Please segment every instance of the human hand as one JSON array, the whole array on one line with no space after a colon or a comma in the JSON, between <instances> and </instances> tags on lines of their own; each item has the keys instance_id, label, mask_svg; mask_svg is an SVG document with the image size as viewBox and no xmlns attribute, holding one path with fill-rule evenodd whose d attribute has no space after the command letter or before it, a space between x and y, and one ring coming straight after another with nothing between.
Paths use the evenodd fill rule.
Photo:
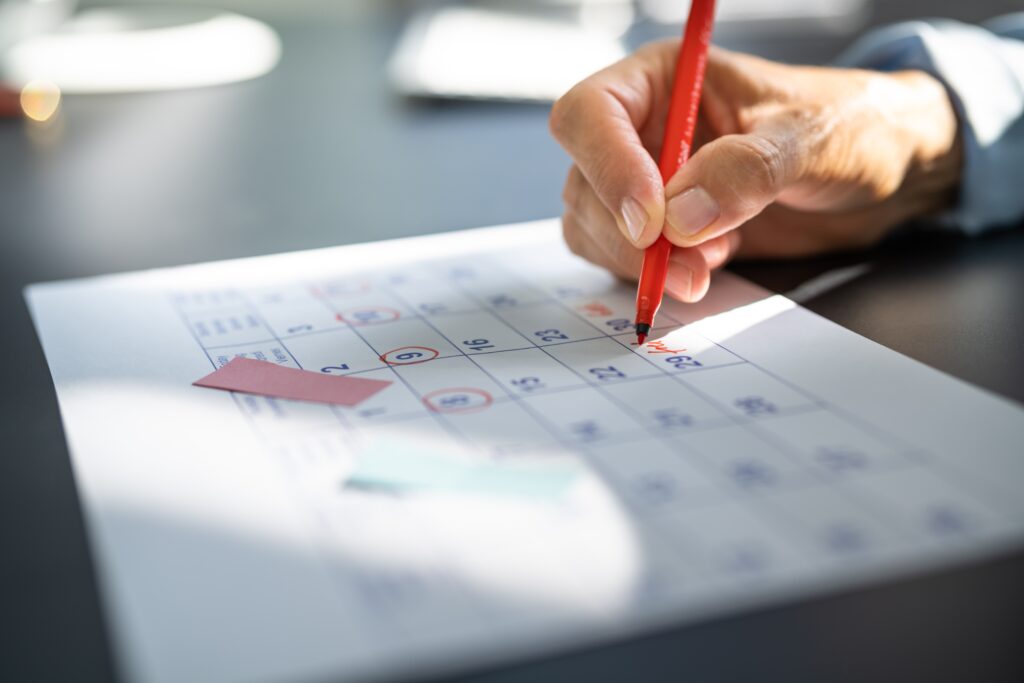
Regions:
<instances>
[{"instance_id":1,"label":"human hand","mask_svg":"<svg viewBox=\"0 0 1024 683\"><path fill-rule=\"evenodd\" d=\"M868 246L908 219L940 210L951 202L959 182L962 155L954 109L942 84L920 71L885 73L848 69L785 65L715 47L709 52L694 154L664 187L654 157L660 147L679 45L679 40L654 43L581 82L555 103L550 122L552 133L574 160L564 189L563 235L572 251L624 278L637 279L643 252L662 232L677 248L672 251L666 292L681 301L697 301L707 292L711 272L736 254L749 257L795 257Z\"/></svg>"}]
</instances>

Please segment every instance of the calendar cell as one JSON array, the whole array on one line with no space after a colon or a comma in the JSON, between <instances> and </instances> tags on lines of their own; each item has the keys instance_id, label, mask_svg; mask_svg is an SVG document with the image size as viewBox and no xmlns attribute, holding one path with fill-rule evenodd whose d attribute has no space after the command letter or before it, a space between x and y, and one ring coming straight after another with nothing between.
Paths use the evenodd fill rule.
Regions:
<instances>
[{"instance_id":1,"label":"calendar cell","mask_svg":"<svg viewBox=\"0 0 1024 683\"><path fill-rule=\"evenodd\" d=\"M273 334L253 310L247 307L239 307L215 312L197 313L185 317L192 333L203 347L208 349L254 343L265 342L274 338Z\"/></svg>"},{"instance_id":2,"label":"calendar cell","mask_svg":"<svg viewBox=\"0 0 1024 683\"><path fill-rule=\"evenodd\" d=\"M534 344L514 329L505 324L490 311L477 311L468 313L459 313L432 318L429 323L464 353L469 354L487 354L515 349L532 348Z\"/></svg>"},{"instance_id":3,"label":"calendar cell","mask_svg":"<svg viewBox=\"0 0 1024 683\"><path fill-rule=\"evenodd\" d=\"M255 291L248 296L252 307L277 338L284 338L316 332L344 328L345 324L337 318L337 315L309 292L308 288L295 286L289 287L284 286L276 288Z\"/></svg>"},{"instance_id":4,"label":"calendar cell","mask_svg":"<svg viewBox=\"0 0 1024 683\"><path fill-rule=\"evenodd\" d=\"M480 304L467 294L461 291L453 284L436 281L428 276L418 275L397 282L392 279L386 285L389 291L418 315L427 316L442 316L455 313L464 313L479 310Z\"/></svg>"},{"instance_id":5,"label":"calendar cell","mask_svg":"<svg viewBox=\"0 0 1024 683\"><path fill-rule=\"evenodd\" d=\"M635 336L631 334L616 337L635 353L658 367L673 373L693 371L741 363L745 361L725 349L688 328L669 328L661 332L655 332L643 346L634 345Z\"/></svg>"},{"instance_id":6,"label":"calendar cell","mask_svg":"<svg viewBox=\"0 0 1024 683\"><path fill-rule=\"evenodd\" d=\"M789 416L782 416L761 423L760 427L785 442L796 451L806 466L825 474L841 476L869 472L882 468L905 466L908 460L901 454L898 446L888 443L851 422L825 410L814 410Z\"/></svg>"},{"instance_id":7,"label":"calendar cell","mask_svg":"<svg viewBox=\"0 0 1024 683\"><path fill-rule=\"evenodd\" d=\"M532 348L523 350L476 355L473 360L489 374L513 393L525 396L561 389L585 386L585 382L576 374L542 350Z\"/></svg>"},{"instance_id":8,"label":"calendar cell","mask_svg":"<svg viewBox=\"0 0 1024 683\"><path fill-rule=\"evenodd\" d=\"M217 367L222 367L235 358L246 358L263 361L272 362L289 367L301 367L293 358L286 347L282 344L274 341L245 345L219 347L207 350L207 354Z\"/></svg>"},{"instance_id":9,"label":"calendar cell","mask_svg":"<svg viewBox=\"0 0 1024 683\"><path fill-rule=\"evenodd\" d=\"M791 411L807 409L816 406L811 398L749 363L717 368L714 373L695 373L682 375L681 381L717 402L732 414L747 418L769 418Z\"/></svg>"},{"instance_id":10,"label":"calendar cell","mask_svg":"<svg viewBox=\"0 0 1024 683\"><path fill-rule=\"evenodd\" d=\"M461 351L452 344L425 321L419 318L412 318L394 322L386 325L376 325L353 328L356 334L366 342L379 357L388 354L389 364L401 363L403 359L397 358L398 354L390 354L396 350L414 346L433 350L437 352L435 359L461 355ZM432 354L426 352L423 356L410 358L410 360L425 360Z\"/></svg>"},{"instance_id":11,"label":"calendar cell","mask_svg":"<svg viewBox=\"0 0 1024 683\"><path fill-rule=\"evenodd\" d=\"M680 446L674 447L662 440L646 438L631 442L626 450L620 445L595 444L586 448L587 459L596 461L597 469L606 475L605 482L641 513L657 513L707 502L715 493L715 483L694 462L694 454Z\"/></svg>"},{"instance_id":12,"label":"calendar cell","mask_svg":"<svg viewBox=\"0 0 1024 683\"><path fill-rule=\"evenodd\" d=\"M604 334L560 305L552 302L533 306L500 312L500 317L532 344L539 346L554 345L594 338Z\"/></svg>"},{"instance_id":13,"label":"calendar cell","mask_svg":"<svg viewBox=\"0 0 1024 683\"><path fill-rule=\"evenodd\" d=\"M636 303L634 294L619 287L608 287L602 291L591 294L583 294L566 299L565 304L593 325L607 334L633 333L634 327L634 319L636 315ZM671 327L678 324L672 316L660 312L657 321L659 327Z\"/></svg>"},{"instance_id":14,"label":"calendar cell","mask_svg":"<svg viewBox=\"0 0 1024 683\"><path fill-rule=\"evenodd\" d=\"M354 423L368 426L372 423L389 422L389 430L399 429L402 422L395 422L394 427L390 424L396 420L405 420L412 416L429 417L429 412L415 391L409 388L392 369L388 368L362 373L358 377L388 381L392 384L355 407L343 411L344 418Z\"/></svg>"},{"instance_id":15,"label":"calendar cell","mask_svg":"<svg viewBox=\"0 0 1024 683\"><path fill-rule=\"evenodd\" d=\"M791 456L770 442L766 442L745 426L730 426L724 428L692 432L674 437L687 447L694 449L702 455L702 461L715 470L723 485L743 493L757 493L806 484L813 480L812 476L797 464Z\"/></svg>"},{"instance_id":16,"label":"calendar cell","mask_svg":"<svg viewBox=\"0 0 1024 683\"><path fill-rule=\"evenodd\" d=\"M422 398L433 392L441 392L456 389L472 389L461 393L485 392L492 400L497 397L506 397L506 392L491 377L477 366L471 359L464 356L455 356L439 359L426 363L411 365L394 366L395 372L417 392ZM440 396L434 407L439 409L448 406L455 407L455 402L442 403ZM465 401L467 405L477 405L480 401L471 397Z\"/></svg>"},{"instance_id":17,"label":"calendar cell","mask_svg":"<svg viewBox=\"0 0 1024 683\"><path fill-rule=\"evenodd\" d=\"M518 401L505 401L491 405L485 410L462 410L445 413L445 419L465 438L478 447L495 454L520 453L535 449L540 450L556 444L556 437L540 423Z\"/></svg>"},{"instance_id":18,"label":"calendar cell","mask_svg":"<svg viewBox=\"0 0 1024 683\"><path fill-rule=\"evenodd\" d=\"M684 385L669 377L659 376L632 382L611 383L604 391L614 397L622 404L631 406L633 410L642 414L645 426L663 436L673 433L695 429L727 425L732 423L731 418L715 405L700 396ZM657 400L651 400L651 396L658 396Z\"/></svg>"},{"instance_id":19,"label":"calendar cell","mask_svg":"<svg viewBox=\"0 0 1024 683\"><path fill-rule=\"evenodd\" d=\"M699 507L671 515L670 523L663 526L669 536L677 538L677 543L692 549L688 559L702 569L702 574L713 582L726 585L739 581L764 580L788 574L792 576L809 566L807 555L801 552L799 544L780 530L778 525L768 520L765 515L755 508L726 503Z\"/></svg>"},{"instance_id":20,"label":"calendar cell","mask_svg":"<svg viewBox=\"0 0 1024 683\"><path fill-rule=\"evenodd\" d=\"M550 346L544 350L582 377L591 384L604 386L621 381L661 375L659 370L641 359L611 338L603 338L571 344Z\"/></svg>"},{"instance_id":21,"label":"calendar cell","mask_svg":"<svg viewBox=\"0 0 1024 683\"><path fill-rule=\"evenodd\" d=\"M952 485L932 472L919 467L912 467L875 473L847 482L852 490L858 492L867 500L876 501L880 513L889 513L889 519L898 520L896 528L911 537L927 539L930 543L955 543L978 537L993 536L1005 531L1009 525L1008 518L993 509L980 498Z\"/></svg>"},{"instance_id":22,"label":"calendar cell","mask_svg":"<svg viewBox=\"0 0 1024 683\"><path fill-rule=\"evenodd\" d=\"M499 312L503 315L508 312L522 307L535 305L546 301L545 294L536 288L508 281L496 282L484 280L474 282L470 285L465 285L463 289L485 308Z\"/></svg>"},{"instance_id":23,"label":"calendar cell","mask_svg":"<svg viewBox=\"0 0 1024 683\"><path fill-rule=\"evenodd\" d=\"M204 313L211 313L226 309L235 309L246 306L245 298L236 290L232 289L204 289L198 290L172 292L169 296L172 305L181 313L189 316Z\"/></svg>"},{"instance_id":24,"label":"calendar cell","mask_svg":"<svg viewBox=\"0 0 1024 683\"><path fill-rule=\"evenodd\" d=\"M287 338L284 343L295 359L304 369L330 374L343 375L385 367L385 363L381 359L356 332L348 328L343 328L324 332Z\"/></svg>"},{"instance_id":25,"label":"calendar cell","mask_svg":"<svg viewBox=\"0 0 1024 683\"><path fill-rule=\"evenodd\" d=\"M280 439L298 433L306 433L326 427L339 426L339 420L329 405L289 400L246 394L238 394L238 402L261 436L271 439Z\"/></svg>"},{"instance_id":26,"label":"calendar cell","mask_svg":"<svg viewBox=\"0 0 1024 683\"><path fill-rule=\"evenodd\" d=\"M610 400L590 389L576 389L529 396L522 399L538 418L555 427L565 440L579 444L587 444L627 437L636 437L643 433L642 425Z\"/></svg>"},{"instance_id":27,"label":"calendar cell","mask_svg":"<svg viewBox=\"0 0 1024 683\"><path fill-rule=\"evenodd\" d=\"M838 488L818 485L795 489L769 498L768 503L779 511L785 524L799 530L801 538L810 551L840 562L844 562L889 551L898 545L905 537L883 524L867 504L846 492L843 487Z\"/></svg>"}]
</instances>

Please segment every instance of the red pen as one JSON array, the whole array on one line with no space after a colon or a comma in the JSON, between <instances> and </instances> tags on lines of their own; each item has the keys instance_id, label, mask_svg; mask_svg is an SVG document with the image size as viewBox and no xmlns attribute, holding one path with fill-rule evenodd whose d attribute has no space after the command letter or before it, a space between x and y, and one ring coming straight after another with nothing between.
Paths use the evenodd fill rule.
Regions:
<instances>
[{"instance_id":1,"label":"red pen","mask_svg":"<svg viewBox=\"0 0 1024 683\"><path fill-rule=\"evenodd\" d=\"M715 4L714 0L692 0L691 7L676 68L659 165L663 183L667 183L689 157L695 129L708 51L712 32ZM646 249L638 285L636 331L638 344L644 343L651 329L656 314L662 302L672 244L662 234L654 244Z\"/></svg>"}]
</instances>

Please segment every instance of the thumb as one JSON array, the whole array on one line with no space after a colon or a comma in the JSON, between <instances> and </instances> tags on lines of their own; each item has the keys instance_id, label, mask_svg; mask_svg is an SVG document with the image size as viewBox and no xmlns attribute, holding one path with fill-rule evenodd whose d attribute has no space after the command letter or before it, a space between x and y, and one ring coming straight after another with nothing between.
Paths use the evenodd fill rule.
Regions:
<instances>
[{"instance_id":1,"label":"thumb","mask_svg":"<svg viewBox=\"0 0 1024 683\"><path fill-rule=\"evenodd\" d=\"M802 154L797 135L784 130L724 136L704 146L680 169L667 185L664 233L668 240L678 246L694 246L738 227L758 214L799 178Z\"/></svg>"}]
</instances>

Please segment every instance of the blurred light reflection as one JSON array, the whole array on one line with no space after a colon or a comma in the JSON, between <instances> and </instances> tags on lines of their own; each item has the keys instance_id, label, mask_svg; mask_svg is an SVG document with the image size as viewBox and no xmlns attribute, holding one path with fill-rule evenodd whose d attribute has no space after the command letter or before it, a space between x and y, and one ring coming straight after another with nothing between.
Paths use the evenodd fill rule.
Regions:
<instances>
[{"instance_id":1,"label":"blurred light reflection","mask_svg":"<svg viewBox=\"0 0 1024 683\"><path fill-rule=\"evenodd\" d=\"M33 121L40 122L45 122L50 120L57 114L61 100L61 91L54 83L47 81L31 81L23 87L20 93L20 106L26 117Z\"/></svg>"},{"instance_id":2,"label":"blurred light reflection","mask_svg":"<svg viewBox=\"0 0 1024 683\"><path fill-rule=\"evenodd\" d=\"M151 8L121 8L83 12L54 32L27 37L10 48L2 63L6 80L18 87L33 81L44 80L55 84L65 93L90 93L147 91L205 86L251 79L269 72L279 61L281 43L275 32L263 23L237 14L180 7Z\"/></svg>"}]
</instances>

